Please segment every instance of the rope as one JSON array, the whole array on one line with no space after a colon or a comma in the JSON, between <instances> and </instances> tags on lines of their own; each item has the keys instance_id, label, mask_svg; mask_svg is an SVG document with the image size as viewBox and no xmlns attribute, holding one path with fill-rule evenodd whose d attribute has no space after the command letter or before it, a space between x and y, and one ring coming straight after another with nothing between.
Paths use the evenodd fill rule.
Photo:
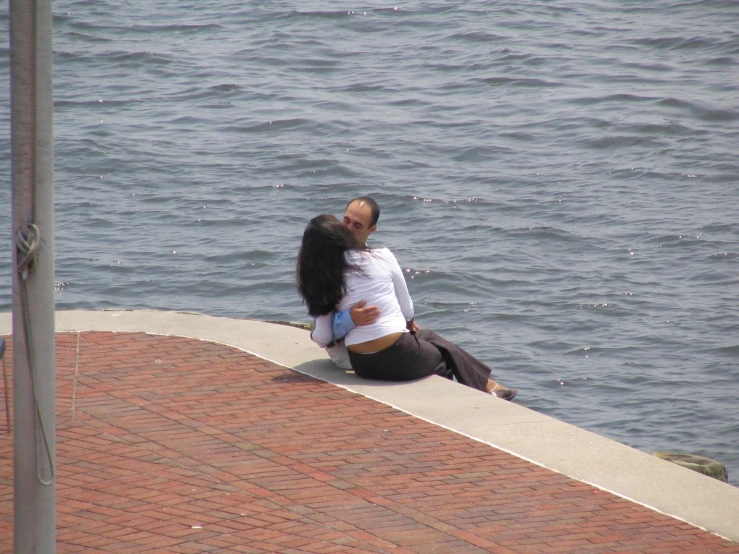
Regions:
<instances>
[{"instance_id":1,"label":"rope","mask_svg":"<svg viewBox=\"0 0 739 554\"><path fill-rule=\"evenodd\" d=\"M20 283L24 328L24 336L28 365L33 391L35 426L37 437L36 444L37 476L41 485L48 486L53 484L55 476L54 462L38 399L35 374L32 359L33 352L30 328L28 292L26 283L30 270L37 259L41 244L40 231L36 225L29 223L27 235L24 236L20 229L16 232L16 245L18 252L18 263L17 270L21 278ZM45 479L41 474L39 460L42 455L41 448L45 449L45 453L49 465L50 479Z\"/></svg>"},{"instance_id":2,"label":"rope","mask_svg":"<svg viewBox=\"0 0 739 554\"><path fill-rule=\"evenodd\" d=\"M38 228L35 224L30 223L28 226L28 236L24 236L19 228L16 233L16 245L20 254L17 269L21 276L24 282L27 278L29 269L32 264L36 261L38 252L41 247L40 232Z\"/></svg>"}]
</instances>

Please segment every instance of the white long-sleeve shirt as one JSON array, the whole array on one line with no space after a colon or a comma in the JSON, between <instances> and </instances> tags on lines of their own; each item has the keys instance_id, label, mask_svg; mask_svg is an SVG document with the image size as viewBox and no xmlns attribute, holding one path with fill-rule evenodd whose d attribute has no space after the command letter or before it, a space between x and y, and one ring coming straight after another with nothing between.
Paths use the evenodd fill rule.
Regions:
<instances>
[{"instance_id":1,"label":"white long-sleeve shirt","mask_svg":"<svg viewBox=\"0 0 739 554\"><path fill-rule=\"evenodd\" d=\"M366 342L396 332L407 332L406 322L413 318L414 309L402 271L394 255L386 247L367 251L346 251L346 261L351 265L357 266L359 270L348 270L345 276L347 292L337 307L339 311L345 310L361 300L366 300L367 305L376 305L380 311L380 317L373 324L356 327L350 331L345 340L346 346ZM312 337L315 342L324 347L332 341L331 313L317 318Z\"/></svg>"}]
</instances>

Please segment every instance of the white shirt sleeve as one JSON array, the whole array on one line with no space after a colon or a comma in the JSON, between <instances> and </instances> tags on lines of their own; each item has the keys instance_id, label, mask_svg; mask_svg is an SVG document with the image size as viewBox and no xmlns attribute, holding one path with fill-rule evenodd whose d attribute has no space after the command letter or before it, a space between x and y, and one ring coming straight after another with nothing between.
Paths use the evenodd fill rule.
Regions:
<instances>
[{"instance_id":1,"label":"white shirt sleeve","mask_svg":"<svg viewBox=\"0 0 739 554\"><path fill-rule=\"evenodd\" d=\"M408 322L414 317L414 306L408 290L406 281L402 271L394 255L388 250L386 250L387 254L386 259L391 268L392 278L396 296L403 315Z\"/></svg>"},{"instance_id":2,"label":"white shirt sleeve","mask_svg":"<svg viewBox=\"0 0 739 554\"><path fill-rule=\"evenodd\" d=\"M319 316L315 321L315 328L311 334L311 339L319 345L324 348L333 341L332 320L331 313Z\"/></svg>"}]
</instances>

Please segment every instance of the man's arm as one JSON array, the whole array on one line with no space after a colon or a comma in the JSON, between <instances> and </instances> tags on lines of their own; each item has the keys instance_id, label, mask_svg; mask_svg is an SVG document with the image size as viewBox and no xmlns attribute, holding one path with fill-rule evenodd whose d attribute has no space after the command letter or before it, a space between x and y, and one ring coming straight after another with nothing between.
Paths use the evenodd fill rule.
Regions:
<instances>
[{"instance_id":1,"label":"man's arm","mask_svg":"<svg viewBox=\"0 0 739 554\"><path fill-rule=\"evenodd\" d=\"M334 341L344 338L354 327L368 325L374 323L378 318L380 314L380 310L375 306L366 306L366 301L363 300L353 305L349 310L335 313L332 328Z\"/></svg>"}]
</instances>

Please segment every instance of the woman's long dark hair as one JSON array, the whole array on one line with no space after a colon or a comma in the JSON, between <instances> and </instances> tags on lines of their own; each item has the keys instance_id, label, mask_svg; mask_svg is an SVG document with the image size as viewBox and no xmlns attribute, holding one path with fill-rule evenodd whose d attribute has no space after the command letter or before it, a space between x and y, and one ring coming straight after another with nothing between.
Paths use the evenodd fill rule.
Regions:
<instances>
[{"instance_id":1,"label":"woman's long dark hair","mask_svg":"<svg viewBox=\"0 0 739 554\"><path fill-rule=\"evenodd\" d=\"M368 250L366 246L356 239L343 223L331 215L319 215L311 220L304 231L301 248L298 255L296 276L299 293L307 305L309 313L313 318L334 311L346 291L345 279L344 275L346 270L355 268L345 260L346 250Z\"/></svg>"}]
</instances>

